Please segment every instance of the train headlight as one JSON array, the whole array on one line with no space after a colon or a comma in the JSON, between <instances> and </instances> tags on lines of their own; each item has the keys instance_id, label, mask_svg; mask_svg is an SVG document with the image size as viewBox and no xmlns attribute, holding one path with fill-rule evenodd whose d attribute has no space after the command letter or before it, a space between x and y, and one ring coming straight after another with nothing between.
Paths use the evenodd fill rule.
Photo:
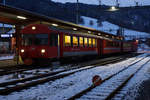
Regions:
<instances>
[{"instance_id":1,"label":"train headlight","mask_svg":"<svg viewBox=\"0 0 150 100\"><path fill-rule=\"evenodd\" d=\"M23 49L21 49L21 53L24 53L25 50Z\"/></svg>"},{"instance_id":2,"label":"train headlight","mask_svg":"<svg viewBox=\"0 0 150 100\"><path fill-rule=\"evenodd\" d=\"M45 49L43 49L42 48L41 53L45 53Z\"/></svg>"}]
</instances>

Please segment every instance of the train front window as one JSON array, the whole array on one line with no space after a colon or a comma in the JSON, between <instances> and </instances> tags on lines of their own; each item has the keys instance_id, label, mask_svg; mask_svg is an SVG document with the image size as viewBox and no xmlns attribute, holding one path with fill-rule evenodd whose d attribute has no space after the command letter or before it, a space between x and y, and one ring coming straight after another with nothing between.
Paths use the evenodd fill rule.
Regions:
<instances>
[{"instance_id":1,"label":"train front window","mask_svg":"<svg viewBox=\"0 0 150 100\"><path fill-rule=\"evenodd\" d=\"M34 41L34 45L48 45L48 34L36 34L35 37Z\"/></svg>"},{"instance_id":2,"label":"train front window","mask_svg":"<svg viewBox=\"0 0 150 100\"><path fill-rule=\"evenodd\" d=\"M22 37L23 41L22 39L22 45L27 46L32 45L33 41L33 39L34 35L30 34L23 34Z\"/></svg>"},{"instance_id":3,"label":"train front window","mask_svg":"<svg viewBox=\"0 0 150 100\"><path fill-rule=\"evenodd\" d=\"M23 34L22 37L22 45L26 46L35 45L48 45L48 34Z\"/></svg>"}]
</instances>

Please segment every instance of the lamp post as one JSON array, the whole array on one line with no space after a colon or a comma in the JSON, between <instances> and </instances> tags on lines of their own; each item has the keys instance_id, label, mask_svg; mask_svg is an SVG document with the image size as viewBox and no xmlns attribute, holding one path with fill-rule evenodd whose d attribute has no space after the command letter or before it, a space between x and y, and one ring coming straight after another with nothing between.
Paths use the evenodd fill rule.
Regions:
<instances>
[{"instance_id":1,"label":"lamp post","mask_svg":"<svg viewBox=\"0 0 150 100\"><path fill-rule=\"evenodd\" d=\"M78 24L79 16L79 0L77 0L76 9L76 24Z\"/></svg>"},{"instance_id":2,"label":"lamp post","mask_svg":"<svg viewBox=\"0 0 150 100\"><path fill-rule=\"evenodd\" d=\"M116 0L116 7L119 7L119 3L118 0Z\"/></svg>"}]
</instances>

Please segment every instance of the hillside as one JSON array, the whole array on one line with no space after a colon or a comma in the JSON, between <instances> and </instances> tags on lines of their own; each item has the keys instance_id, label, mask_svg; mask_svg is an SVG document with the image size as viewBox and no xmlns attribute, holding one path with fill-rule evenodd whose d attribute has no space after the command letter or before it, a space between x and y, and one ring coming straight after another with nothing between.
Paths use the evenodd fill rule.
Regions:
<instances>
[{"instance_id":1,"label":"hillside","mask_svg":"<svg viewBox=\"0 0 150 100\"><path fill-rule=\"evenodd\" d=\"M136 31L150 32L150 19L149 21L150 15L150 7L133 7L119 8L119 10L113 12L107 11L110 7L108 6L102 6L85 4L80 3L79 6L79 15L82 16L86 16L98 19L99 23L106 20L112 23L131 29L138 30ZM12 6L28 10L48 16L63 20L75 23L76 21L76 4L74 3L65 3L67 4L58 3L48 0L10 0L6 0L6 4ZM82 19L80 19L80 23L82 23Z\"/></svg>"}]
</instances>

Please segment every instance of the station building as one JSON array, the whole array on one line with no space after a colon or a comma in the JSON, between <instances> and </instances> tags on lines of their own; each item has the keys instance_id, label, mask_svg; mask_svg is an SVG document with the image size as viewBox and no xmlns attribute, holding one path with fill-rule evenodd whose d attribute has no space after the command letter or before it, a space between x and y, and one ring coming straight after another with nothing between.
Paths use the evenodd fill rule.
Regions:
<instances>
[{"instance_id":1,"label":"station building","mask_svg":"<svg viewBox=\"0 0 150 100\"><path fill-rule=\"evenodd\" d=\"M0 23L0 54L8 54L15 53L15 50L16 40L14 36L15 30L15 26L13 25L8 24Z\"/></svg>"}]
</instances>

